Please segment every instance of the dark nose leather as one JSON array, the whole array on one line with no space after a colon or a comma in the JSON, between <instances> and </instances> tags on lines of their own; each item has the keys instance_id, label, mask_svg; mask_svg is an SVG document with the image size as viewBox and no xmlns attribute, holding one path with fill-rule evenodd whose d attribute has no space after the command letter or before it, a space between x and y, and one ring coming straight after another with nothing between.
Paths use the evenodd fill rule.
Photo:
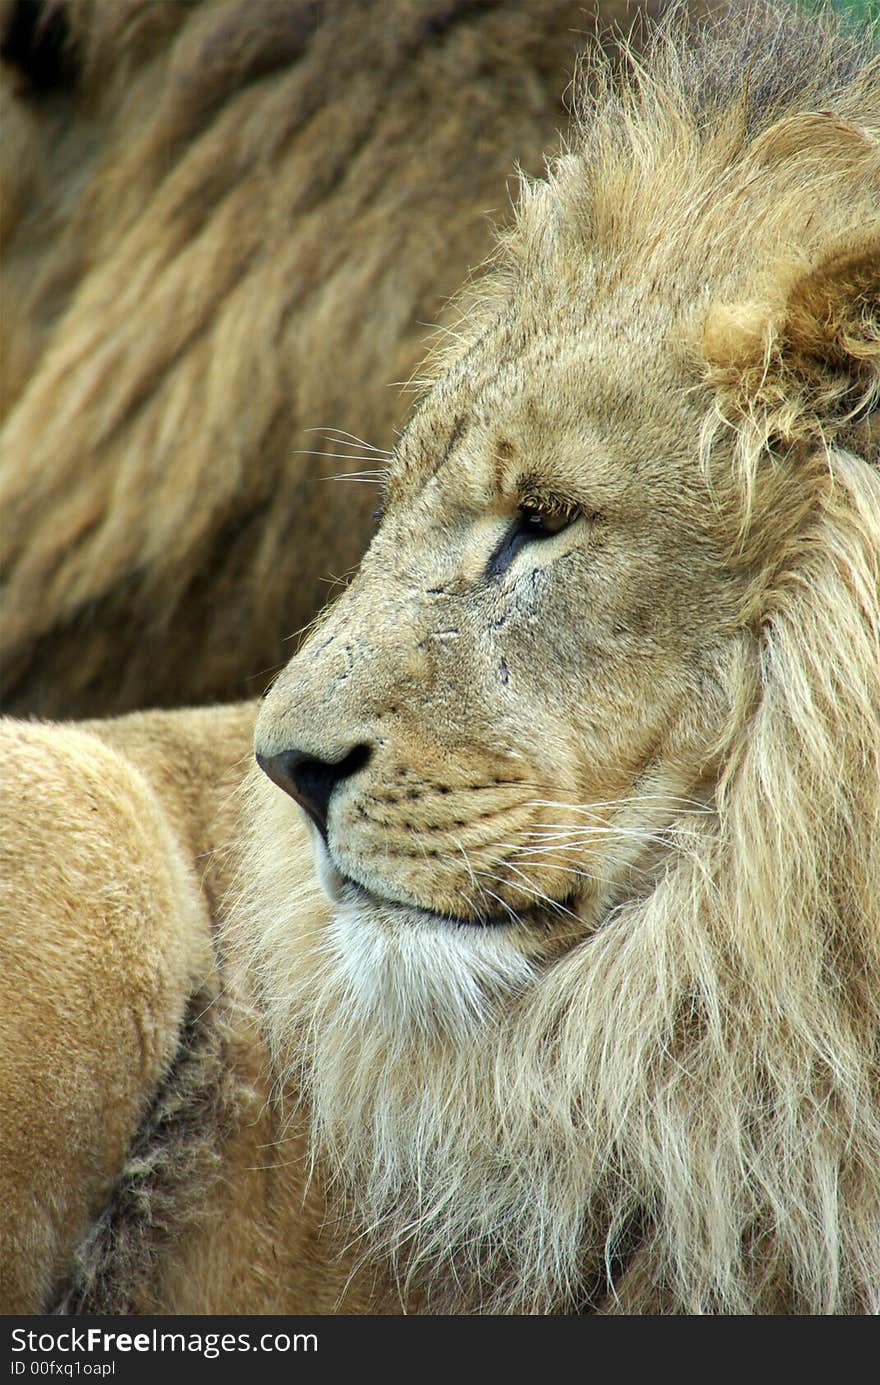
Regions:
<instances>
[{"instance_id":1,"label":"dark nose leather","mask_svg":"<svg viewBox=\"0 0 880 1385\"><path fill-rule=\"evenodd\" d=\"M371 753L370 746L363 744L356 746L338 761L325 761L294 748L269 756L256 753L257 763L270 779L286 792L307 812L326 840L328 815L331 797L338 785L366 765Z\"/></svg>"}]
</instances>

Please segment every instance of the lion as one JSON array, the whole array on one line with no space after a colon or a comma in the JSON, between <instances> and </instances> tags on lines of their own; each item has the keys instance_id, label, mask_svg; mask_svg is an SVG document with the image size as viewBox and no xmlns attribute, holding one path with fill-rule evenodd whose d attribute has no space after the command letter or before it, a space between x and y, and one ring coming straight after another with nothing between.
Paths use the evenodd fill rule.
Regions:
<instances>
[{"instance_id":1,"label":"lion","mask_svg":"<svg viewBox=\"0 0 880 1385\"><path fill-rule=\"evenodd\" d=\"M4 515L0 636L4 706L15 714L80 717L255 696L284 657L282 642L307 622L359 559L373 526L376 479L405 415L408 382L450 295L491 250L489 213L504 213L514 158L534 173L565 121L564 99L578 55L612 24L630 25L640 12L624 0L604 0L592 18L581 0L320 0L201 0L183 5L137 0L8 0L0 7L3 243L0 391L0 510Z\"/></svg>"},{"instance_id":2,"label":"lion","mask_svg":"<svg viewBox=\"0 0 880 1385\"><path fill-rule=\"evenodd\" d=\"M857 1313L880 1310L880 295L880 60L875 32L756 3L697 32L674 16L620 75L598 54L579 88L579 124L544 178L526 182L491 269L460 301L458 326L425 368L423 391L388 467L380 526L354 580L321 617L259 705L152 713L74 728L5 724L10 760L4 1022L18 1045L3 1067L11 1147L1 1160L7 1302L72 1312ZM124 950L95 941L118 930L120 899L129 914Z\"/></svg>"}]
</instances>

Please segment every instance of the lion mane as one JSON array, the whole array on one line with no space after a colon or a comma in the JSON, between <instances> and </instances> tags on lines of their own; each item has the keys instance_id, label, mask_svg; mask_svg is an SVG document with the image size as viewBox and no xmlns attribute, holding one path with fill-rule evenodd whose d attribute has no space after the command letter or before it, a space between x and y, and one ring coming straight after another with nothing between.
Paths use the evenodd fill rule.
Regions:
<instances>
[{"instance_id":1,"label":"lion mane","mask_svg":"<svg viewBox=\"0 0 880 1385\"><path fill-rule=\"evenodd\" d=\"M2 8L3 219L0 509L3 513L2 697L10 712L69 717L252 696L288 636L306 622L364 550L376 498L369 474L383 463L407 400L387 382L408 380L448 296L490 250L488 211L503 212L513 158L534 171L565 118L562 99L579 50L591 43L593 26L576 0L399 3L391 0L205 0L179 6L142 0L6 0ZM600 5L602 20L629 22L625 0ZM330 477L367 471L367 484L336 484Z\"/></svg>"},{"instance_id":2,"label":"lion mane","mask_svg":"<svg viewBox=\"0 0 880 1385\"><path fill-rule=\"evenodd\" d=\"M500 367L483 342L519 340L515 303L538 302L552 315L560 284L588 295L576 267L590 254L601 333L603 296L628 275L676 301L680 321L700 328L679 344L672 328L660 348L681 358L685 392L706 402L692 437L662 440L671 456L690 446L747 577L732 648L703 687L725 709L702 756L703 800L695 770L654 835L663 854L648 887L636 881L581 938L532 974L528 950L505 955L491 926L391 917L387 904L355 905L342 885L334 925L291 935L280 828L264 808L254 840L249 932L278 1069L304 1074L316 1149L345 1191L374 1248L440 1309L554 1313L617 1305L625 1311L853 1313L880 1308L880 491L877 404L880 393L880 69L873 40L757 6L692 45L673 23L622 85L598 74L574 147L524 196L493 273L468 301L427 393L402 481L392 468L388 511L418 490L417 459L441 433L442 408L467 410L453 382L477 380L475 414ZM283 746L324 759L353 695L343 691L360 676L364 710L343 733L353 742L394 736L397 693L356 670L380 659L384 600L404 645L409 631L403 572L376 542L363 565L365 596L352 586L278 682L258 721L257 748L269 759ZM387 781L372 787L369 760L350 790L352 832L381 798L390 888L438 910L424 858L440 838L432 820L412 825L415 865L402 866ZM410 673L413 724L442 694ZM502 847L494 875L482 876L476 845L469 865L474 891L485 877L506 900ZM410 801L427 793L417 760L412 763ZM470 679L466 697L482 717L483 686ZM344 643L353 671L342 671L332 642ZM455 784L446 740L441 778ZM449 848L471 839L459 822ZM432 512L420 496L419 530Z\"/></svg>"},{"instance_id":3,"label":"lion mane","mask_svg":"<svg viewBox=\"0 0 880 1385\"><path fill-rule=\"evenodd\" d=\"M341 709L402 737L409 786L369 779L380 754L348 756L352 837L374 812L377 870L397 871L398 895L342 880L335 808L313 832L313 870L301 811L264 775L237 767L253 710L157 713L72 732L24 729L56 779L64 773L52 737L73 736L77 771L87 734L136 763L167 813L155 850L164 861L170 831L198 883L207 858L215 877L209 900L226 1004L212 1062L178 984L164 1008L178 1017L185 1041L168 1069L168 1021L155 1051L170 1073L173 1100L153 1100L100 1227L87 1237L58 1301L84 1311L333 1311L745 1313L860 1313L880 1310L880 853L880 121L876 33L756 2L694 35L680 15L658 29L645 62L631 55L622 76L596 56L581 88L578 131L542 180L526 184L491 271L462 301L459 325L429 367L424 394L390 469L386 517L352 585L331 606L259 708L255 748L268 768L311 735L333 739ZM581 829L562 849L579 852L578 910L506 905L518 885L490 858L509 928L432 893L464 857L475 891L482 868L464 811L472 747L455 748L476 722L490 764L507 717L523 715L548 762L555 753L537 704L518 710L510 688L530 674L563 686L562 662L547 669L546 620L529 622L526 656L480 681L478 640L463 654L453 628L429 655L406 606L410 568L421 560L443 463L457 476L455 390L476 388L478 405L527 375L502 369L522 309L554 323L560 301L593 346L634 353L613 294L623 284L652 329L636 358L637 375L666 388L643 409L633 391L615 393L610 437L641 463L668 467L675 487L649 536L701 515L726 558L707 564L727 604L702 615L698 689L645 770L648 808L627 796L613 830ZM638 707L568 705L567 741L628 747L637 712L661 704L658 664L638 682ZM194 1230L184 1212L196 1196L186 1150L202 1107L227 1124ZM528 618L533 591L566 581L578 556L564 525L555 533L568 566L521 567L509 583ZM124 1211L145 1151L169 1124L182 1142L135 1213ZM483 579L427 595L459 602L508 599ZM151 1196L161 1196L162 1236L125 1234L125 1216L151 1222ZM681 554L661 546L677 583L704 558L694 543ZM412 553L399 552L397 522L413 503ZM522 785L500 777L479 786L484 804ZM388 657L386 685L364 683L370 661ZM450 523L432 552L442 561L461 535ZM613 538L600 533L589 562L600 572ZM230 1063L257 1099L226 1090ZM230 786L245 783L236 827L230 822ZM477 432L464 457L469 481L480 458ZM442 746L442 772L425 764L431 744ZM130 832L146 822L138 786ZM591 402L603 383L598 365L586 382ZM507 607L487 606L499 625L513 624ZM677 431L640 435L672 417ZM223 830L205 828L220 801ZM452 823L445 856L437 823ZM103 819L80 809L93 834ZM115 859L123 883L129 847Z\"/></svg>"}]
</instances>

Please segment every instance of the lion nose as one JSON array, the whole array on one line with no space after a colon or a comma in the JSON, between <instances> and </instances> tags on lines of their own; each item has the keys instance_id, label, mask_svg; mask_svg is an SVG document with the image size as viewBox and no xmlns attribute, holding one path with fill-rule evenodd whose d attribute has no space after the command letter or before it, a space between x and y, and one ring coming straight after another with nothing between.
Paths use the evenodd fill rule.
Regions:
<instances>
[{"instance_id":1,"label":"lion nose","mask_svg":"<svg viewBox=\"0 0 880 1385\"><path fill-rule=\"evenodd\" d=\"M326 761L295 748L271 755L256 754L257 763L270 779L291 796L310 816L326 840L327 834L327 820L331 796L338 785L365 766L371 755L371 748L365 744L358 744L339 760Z\"/></svg>"}]
</instances>

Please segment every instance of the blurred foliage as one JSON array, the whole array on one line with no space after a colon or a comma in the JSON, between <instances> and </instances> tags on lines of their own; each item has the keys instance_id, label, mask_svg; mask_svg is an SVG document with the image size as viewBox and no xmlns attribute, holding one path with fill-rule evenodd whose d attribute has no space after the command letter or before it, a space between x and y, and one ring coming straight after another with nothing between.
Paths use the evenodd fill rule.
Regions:
<instances>
[{"instance_id":1,"label":"blurred foliage","mask_svg":"<svg viewBox=\"0 0 880 1385\"><path fill-rule=\"evenodd\" d=\"M880 0L800 0L802 7L817 12L827 9L846 15L856 22L880 22Z\"/></svg>"}]
</instances>

